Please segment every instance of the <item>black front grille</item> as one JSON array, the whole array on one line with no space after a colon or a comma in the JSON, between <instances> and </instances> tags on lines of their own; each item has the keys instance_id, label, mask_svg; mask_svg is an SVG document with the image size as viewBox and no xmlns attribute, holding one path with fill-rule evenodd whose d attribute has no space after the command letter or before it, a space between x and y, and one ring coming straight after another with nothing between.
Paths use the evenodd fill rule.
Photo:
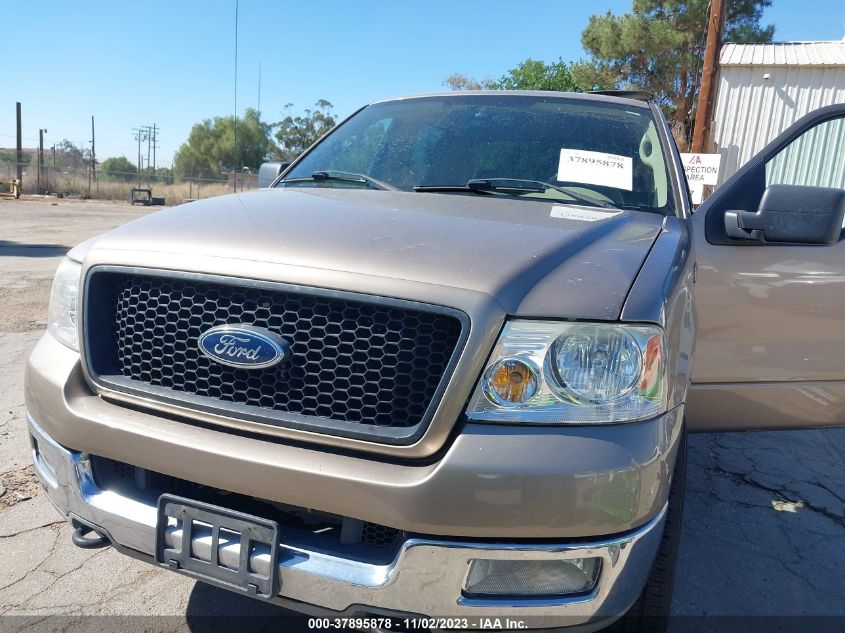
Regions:
<instances>
[{"instance_id":1,"label":"black front grille","mask_svg":"<svg viewBox=\"0 0 845 633\"><path fill-rule=\"evenodd\" d=\"M95 271L88 279L85 313L87 364L95 381L122 390L138 390L212 410L224 408L226 414L344 435L375 437L395 443L412 441L433 410L462 341L462 319L458 313L433 307L315 291L234 282L107 271ZM255 325L280 335L291 344L292 360L267 369L243 369L217 363L200 352L197 338L208 328L224 324Z\"/></svg>"},{"instance_id":2,"label":"black front grille","mask_svg":"<svg viewBox=\"0 0 845 633\"><path fill-rule=\"evenodd\" d=\"M385 547L393 545L401 534L400 530L381 525L368 522L364 522L362 526L361 538L361 542L381 547Z\"/></svg>"}]
</instances>

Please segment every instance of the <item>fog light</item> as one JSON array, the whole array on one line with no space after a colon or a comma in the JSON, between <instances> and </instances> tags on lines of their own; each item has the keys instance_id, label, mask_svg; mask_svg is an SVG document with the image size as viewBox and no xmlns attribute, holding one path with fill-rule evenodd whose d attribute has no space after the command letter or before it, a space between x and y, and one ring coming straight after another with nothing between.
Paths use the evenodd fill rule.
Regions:
<instances>
[{"instance_id":1,"label":"fog light","mask_svg":"<svg viewBox=\"0 0 845 633\"><path fill-rule=\"evenodd\" d=\"M538 597L561 596L587 593L595 587L600 572L600 558L581 558L565 560L495 560L475 559L471 562L464 588L464 594L471 597Z\"/></svg>"}]
</instances>

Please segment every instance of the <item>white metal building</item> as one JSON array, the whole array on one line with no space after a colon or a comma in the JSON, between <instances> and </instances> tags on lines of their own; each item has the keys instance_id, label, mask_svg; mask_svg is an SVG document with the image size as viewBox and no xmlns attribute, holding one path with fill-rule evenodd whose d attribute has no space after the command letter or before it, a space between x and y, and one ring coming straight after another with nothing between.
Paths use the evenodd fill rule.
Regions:
<instances>
[{"instance_id":1,"label":"white metal building","mask_svg":"<svg viewBox=\"0 0 845 633\"><path fill-rule=\"evenodd\" d=\"M753 45L727 44L723 46L720 57L721 68L712 130L715 149L722 156L720 182L722 182L771 140L803 115L825 105L845 102L845 39L838 41L791 42Z\"/></svg>"}]
</instances>

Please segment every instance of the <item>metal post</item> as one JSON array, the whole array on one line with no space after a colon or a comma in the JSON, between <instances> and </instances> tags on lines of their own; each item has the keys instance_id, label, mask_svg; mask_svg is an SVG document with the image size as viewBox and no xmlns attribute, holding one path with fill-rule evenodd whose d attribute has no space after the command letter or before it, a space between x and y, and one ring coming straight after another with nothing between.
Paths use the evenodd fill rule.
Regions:
<instances>
[{"instance_id":1,"label":"metal post","mask_svg":"<svg viewBox=\"0 0 845 633\"><path fill-rule=\"evenodd\" d=\"M719 68L718 59L720 50L726 11L726 0L711 0L708 22L707 38L702 71L702 78L695 118L691 152L696 153L706 153L709 149L709 136L713 115L716 86L716 79Z\"/></svg>"},{"instance_id":2,"label":"metal post","mask_svg":"<svg viewBox=\"0 0 845 633\"><path fill-rule=\"evenodd\" d=\"M156 175L156 145L157 129L157 125L154 123L152 127L152 143L153 165L152 171L154 178Z\"/></svg>"},{"instance_id":3,"label":"metal post","mask_svg":"<svg viewBox=\"0 0 845 633\"><path fill-rule=\"evenodd\" d=\"M91 179L93 178L96 184L97 181L96 174L96 163L95 142L95 138L94 117L92 114L91 120L92 136L91 143L92 147L91 152L91 167L89 175L89 180L88 193L89 199L91 195ZM98 184L97 186L97 195L98 193Z\"/></svg>"},{"instance_id":4,"label":"metal post","mask_svg":"<svg viewBox=\"0 0 845 633\"><path fill-rule=\"evenodd\" d=\"M237 193L239 153L238 138L238 119L237 96L238 66L238 24L239 2L236 0L235 5L234 34L234 111L233 115L234 131L234 162L233 169L234 175L233 190Z\"/></svg>"},{"instance_id":5,"label":"metal post","mask_svg":"<svg viewBox=\"0 0 845 633\"><path fill-rule=\"evenodd\" d=\"M141 189L141 141L142 135L139 129L136 137L138 142L138 159L137 163L138 179L138 188Z\"/></svg>"},{"instance_id":6,"label":"metal post","mask_svg":"<svg viewBox=\"0 0 845 633\"><path fill-rule=\"evenodd\" d=\"M150 144L151 138L150 129L148 126L147 138L147 142L148 146L147 151L147 165L148 185L152 187L150 170L151 166L150 159L150 150L151 152Z\"/></svg>"},{"instance_id":7,"label":"metal post","mask_svg":"<svg viewBox=\"0 0 845 633\"><path fill-rule=\"evenodd\" d=\"M40 195L44 192L42 190L43 164L43 136L46 129L39 129L39 141L38 158L37 181L37 191Z\"/></svg>"},{"instance_id":8,"label":"metal post","mask_svg":"<svg viewBox=\"0 0 845 633\"><path fill-rule=\"evenodd\" d=\"M23 187L22 178L23 157L22 142L22 127L21 102L16 102L16 120L17 124L16 137L16 158L17 168L16 173L19 183L19 187Z\"/></svg>"}]
</instances>

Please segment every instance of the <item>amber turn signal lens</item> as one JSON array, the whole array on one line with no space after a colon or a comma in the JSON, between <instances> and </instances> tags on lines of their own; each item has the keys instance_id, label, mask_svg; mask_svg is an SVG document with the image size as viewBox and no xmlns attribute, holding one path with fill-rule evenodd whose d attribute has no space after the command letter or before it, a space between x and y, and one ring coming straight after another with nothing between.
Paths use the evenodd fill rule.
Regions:
<instances>
[{"instance_id":1,"label":"amber turn signal lens","mask_svg":"<svg viewBox=\"0 0 845 633\"><path fill-rule=\"evenodd\" d=\"M516 359L503 359L491 366L486 373L484 380L485 391L490 399L499 404L518 404L526 401L535 395L538 389L539 383L537 372L529 363Z\"/></svg>"}]
</instances>

